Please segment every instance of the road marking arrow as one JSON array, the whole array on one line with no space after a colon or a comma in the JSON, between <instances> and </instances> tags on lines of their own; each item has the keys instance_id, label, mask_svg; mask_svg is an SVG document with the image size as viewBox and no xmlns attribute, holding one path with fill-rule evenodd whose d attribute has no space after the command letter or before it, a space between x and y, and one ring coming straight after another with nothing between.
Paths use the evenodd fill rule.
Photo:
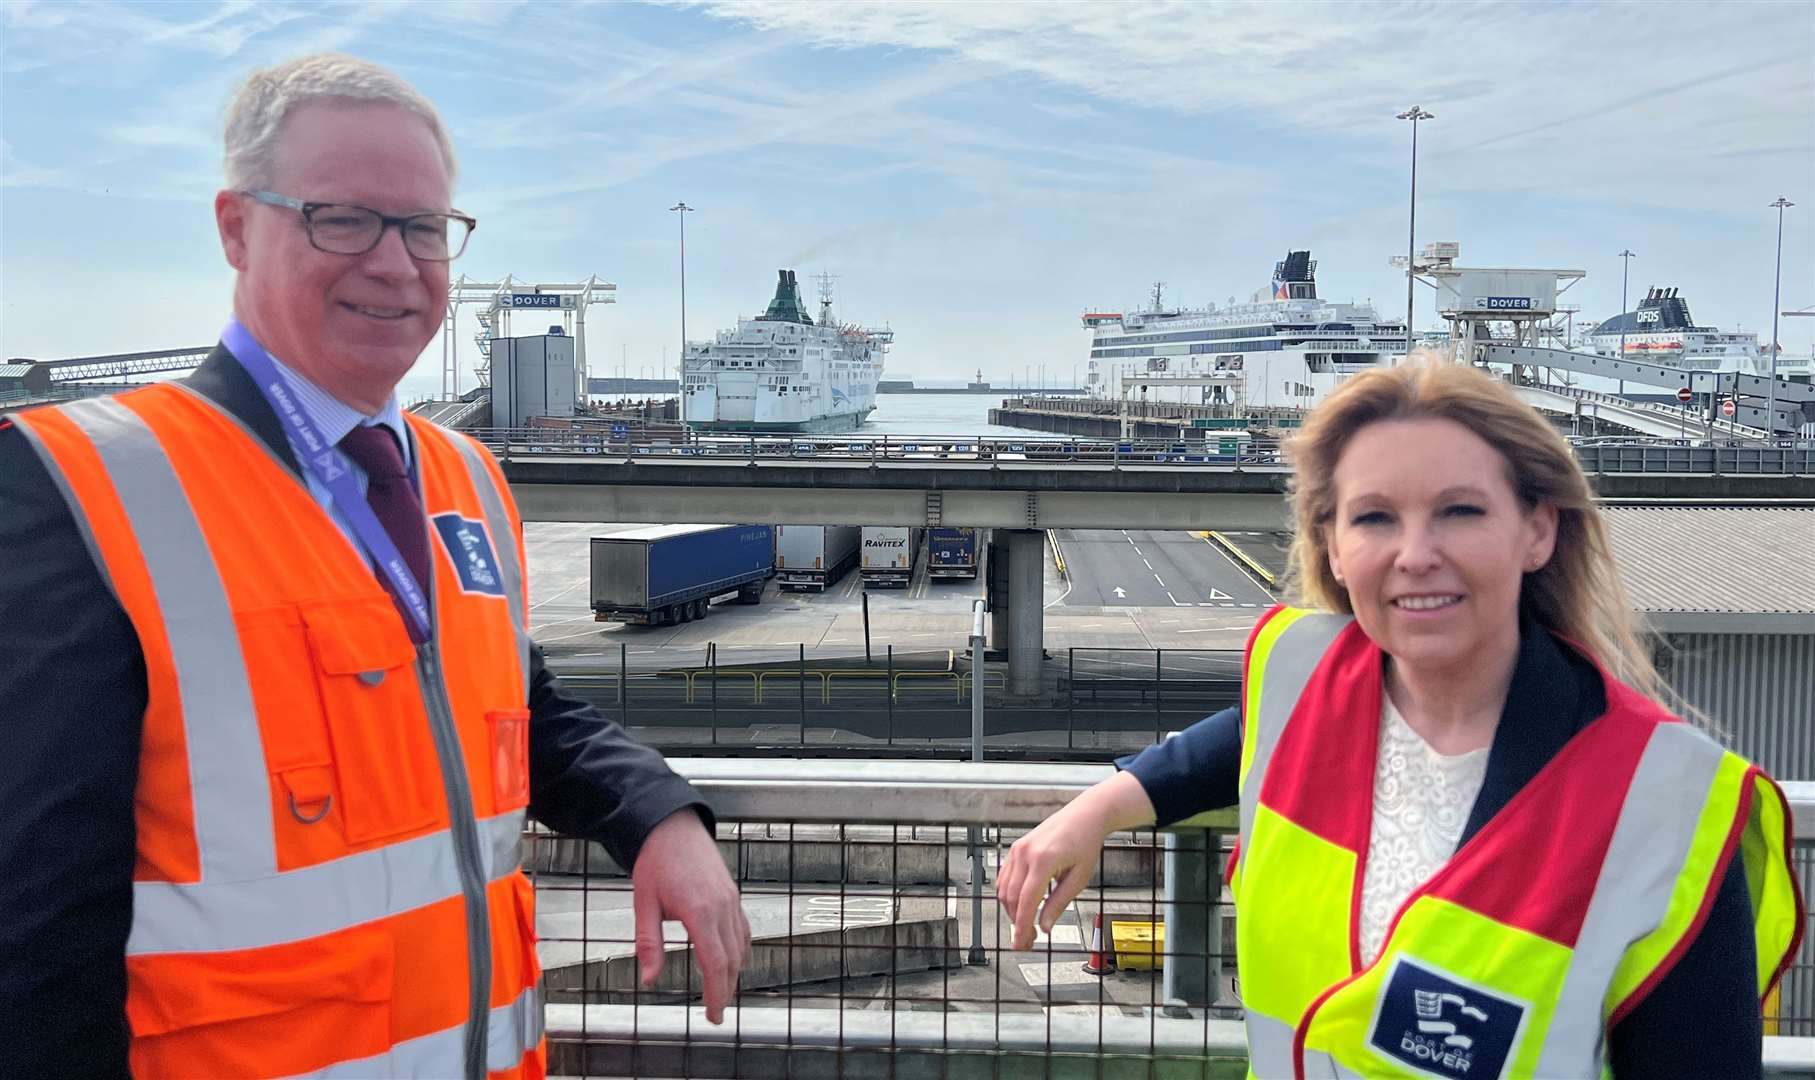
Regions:
<instances>
[{"instance_id":1,"label":"road marking arrow","mask_svg":"<svg viewBox=\"0 0 1815 1080\"><path fill-rule=\"evenodd\" d=\"M1125 598L1126 592L1124 588L1118 586L1113 590L1117 598Z\"/></svg>"},{"instance_id":2,"label":"road marking arrow","mask_svg":"<svg viewBox=\"0 0 1815 1080\"><path fill-rule=\"evenodd\" d=\"M1232 596L1213 587L1210 593L1209 599L1213 601L1218 600L1233 600Z\"/></svg>"}]
</instances>

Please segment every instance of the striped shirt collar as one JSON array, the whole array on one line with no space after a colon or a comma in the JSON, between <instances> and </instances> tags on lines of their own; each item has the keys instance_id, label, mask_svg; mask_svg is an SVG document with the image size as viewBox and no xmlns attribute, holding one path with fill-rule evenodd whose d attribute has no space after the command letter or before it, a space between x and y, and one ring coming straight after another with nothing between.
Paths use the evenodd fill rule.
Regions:
<instances>
[{"instance_id":1,"label":"striped shirt collar","mask_svg":"<svg viewBox=\"0 0 1815 1080\"><path fill-rule=\"evenodd\" d=\"M273 363L289 384L297 402L330 443L336 444L358 425L381 425L387 427L399 441L406 468L412 467L411 443L396 395L390 395L378 412L369 417L338 399L273 355Z\"/></svg>"}]
</instances>

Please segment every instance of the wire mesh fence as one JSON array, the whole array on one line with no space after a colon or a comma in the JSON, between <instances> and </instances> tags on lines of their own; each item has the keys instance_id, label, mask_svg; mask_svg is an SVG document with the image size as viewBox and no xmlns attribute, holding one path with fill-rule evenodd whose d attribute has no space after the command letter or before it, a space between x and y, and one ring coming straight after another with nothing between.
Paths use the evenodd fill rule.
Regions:
<instances>
[{"instance_id":1,"label":"wire mesh fence","mask_svg":"<svg viewBox=\"0 0 1815 1080\"><path fill-rule=\"evenodd\" d=\"M1027 949L1017 951L994 889L1001 858L1023 828L926 822L942 801L935 796L914 819L841 824L796 820L723 822L717 834L721 856L738 881L753 934L752 951L723 1026L705 1022L702 978L678 926L670 923L664 974L648 987L638 977L629 881L597 846L548 835L533 835L525 852L536 879L552 1074L567 1076L969 1077L974 1076L1238 1076L1245 1068L1230 957L1222 949L1225 910L1211 833L1188 835L1184 848L1153 831L1118 834L1106 845L1094 880L1071 910ZM1168 894L1167 874L1195 882Z\"/></svg>"},{"instance_id":2,"label":"wire mesh fence","mask_svg":"<svg viewBox=\"0 0 1815 1080\"><path fill-rule=\"evenodd\" d=\"M707 758L683 765L721 809L718 851L739 885L754 944L722 1026L705 1020L702 978L678 923L666 927L667 963L653 986L638 980L630 881L595 844L541 833L529 836L525 857L536 883L551 1075L579 1077L926 1077L1205 1078L1246 1074L1232 907L1220 874L1233 821L1227 816L1197 820L1182 829L1117 833L1106 843L1091 883L1051 930L1020 950L996 894L997 871L1012 841L1106 771L1100 766L821 761L778 764ZM1815 1036L1815 965L1804 951L1768 1012L1769 1035ZM1812 849L1799 840L1798 862L1806 884Z\"/></svg>"},{"instance_id":3,"label":"wire mesh fence","mask_svg":"<svg viewBox=\"0 0 1815 1080\"><path fill-rule=\"evenodd\" d=\"M1234 702L1238 697L1240 654L1231 651L1076 648L1053 653L1044 665L1041 692L1031 696L1009 694L1003 663L987 662L975 673L963 652L878 646L867 659L842 648L834 655L816 655L803 644L791 647L725 648L709 646L677 661L674 651L640 657L626 647L584 657L556 655L551 659L567 692L590 701L608 716L664 751L690 753L811 747L814 753L956 756L967 753L972 733L970 694L976 680L985 698L985 743L995 752L1033 759L1105 761L1140 749Z\"/></svg>"}]
</instances>

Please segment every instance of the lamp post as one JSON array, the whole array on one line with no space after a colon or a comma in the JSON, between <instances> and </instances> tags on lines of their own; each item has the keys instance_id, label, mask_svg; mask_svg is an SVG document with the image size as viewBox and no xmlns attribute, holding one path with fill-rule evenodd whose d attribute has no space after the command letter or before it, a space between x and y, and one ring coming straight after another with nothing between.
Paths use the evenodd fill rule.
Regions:
<instances>
[{"instance_id":1,"label":"lamp post","mask_svg":"<svg viewBox=\"0 0 1815 1080\"><path fill-rule=\"evenodd\" d=\"M1637 256L1632 251L1624 249L1617 255L1623 259L1622 280L1621 326L1619 361L1626 361L1626 348L1628 289L1628 275L1630 259ZM1623 377L1618 384L1618 392L1623 396Z\"/></svg>"},{"instance_id":2,"label":"lamp post","mask_svg":"<svg viewBox=\"0 0 1815 1080\"><path fill-rule=\"evenodd\" d=\"M1419 120L1435 119L1433 114L1415 105L1397 115L1397 119L1412 121L1410 204L1408 219L1407 296L1406 333L1406 354L1409 358L1412 346L1414 303L1415 267L1414 257L1415 252L1416 173L1417 155L1417 129Z\"/></svg>"},{"instance_id":3,"label":"lamp post","mask_svg":"<svg viewBox=\"0 0 1815 1080\"><path fill-rule=\"evenodd\" d=\"M691 212L695 209L687 205L684 201L680 201L669 210L676 213L679 221L680 259L681 338L678 365L684 369L686 338L685 245L685 212ZM684 411L684 388L680 377L677 373L677 395Z\"/></svg>"},{"instance_id":4,"label":"lamp post","mask_svg":"<svg viewBox=\"0 0 1815 1080\"><path fill-rule=\"evenodd\" d=\"M1781 258L1784 210L1796 204L1781 196L1769 206L1779 209L1779 218L1777 238L1772 327L1772 349L1766 423L1767 438L1774 438L1776 434L1775 423L1775 395L1778 369L1779 345L1778 333L1781 292Z\"/></svg>"}]
</instances>

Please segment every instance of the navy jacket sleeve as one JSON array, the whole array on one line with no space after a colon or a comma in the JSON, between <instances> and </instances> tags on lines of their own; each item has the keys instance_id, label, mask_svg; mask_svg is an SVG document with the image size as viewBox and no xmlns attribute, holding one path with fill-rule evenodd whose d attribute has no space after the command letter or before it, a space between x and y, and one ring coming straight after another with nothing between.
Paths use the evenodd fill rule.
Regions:
<instances>
[{"instance_id":1,"label":"navy jacket sleeve","mask_svg":"<svg viewBox=\"0 0 1815 1080\"><path fill-rule=\"evenodd\" d=\"M0 1033L0 1076L110 1077L127 1075L125 947L130 924L135 840L134 795L147 680L135 633L90 556L66 506L22 433L8 425L0 427L0 813Z\"/></svg>"},{"instance_id":2,"label":"navy jacket sleeve","mask_svg":"<svg viewBox=\"0 0 1815 1080\"><path fill-rule=\"evenodd\" d=\"M530 681L530 739L531 815L558 832L598 840L621 867L631 870L650 830L674 812L690 807L697 811L709 832L714 828L714 815L696 790L669 768L659 752L632 738L619 724L604 717L589 703L564 695L557 678L547 667L540 647L532 645Z\"/></svg>"},{"instance_id":3,"label":"navy jacket sleeve","mask_svg":"<svg viewBox=\"0 0 1815 1080\"><path fill-rule=\"evenodd\" d=\"M1737 1078L1762 1077L1762 1017L1756 986L1756 944L1752 906L1741 861L1736 852L1698 936L1653 991L1610 1031L1610 1060L1615 1077L1683 1076Z\"/></svg>"},{"instance_id":4,"label":"navy jacket sleeve","mask_svg":"<svg viewBox=\"0 0 1815 1080\"><path fill-rule=\"evenodd\" d=\"M1116 765L1139 779L1156 811L1158 825L1165 826L1209 810L1224 809L1238 802L1241 743L1239 708L1230 707L1192 725L1172 737L1138 753L1117 760Z\"/></svg>"}]
</instances>

